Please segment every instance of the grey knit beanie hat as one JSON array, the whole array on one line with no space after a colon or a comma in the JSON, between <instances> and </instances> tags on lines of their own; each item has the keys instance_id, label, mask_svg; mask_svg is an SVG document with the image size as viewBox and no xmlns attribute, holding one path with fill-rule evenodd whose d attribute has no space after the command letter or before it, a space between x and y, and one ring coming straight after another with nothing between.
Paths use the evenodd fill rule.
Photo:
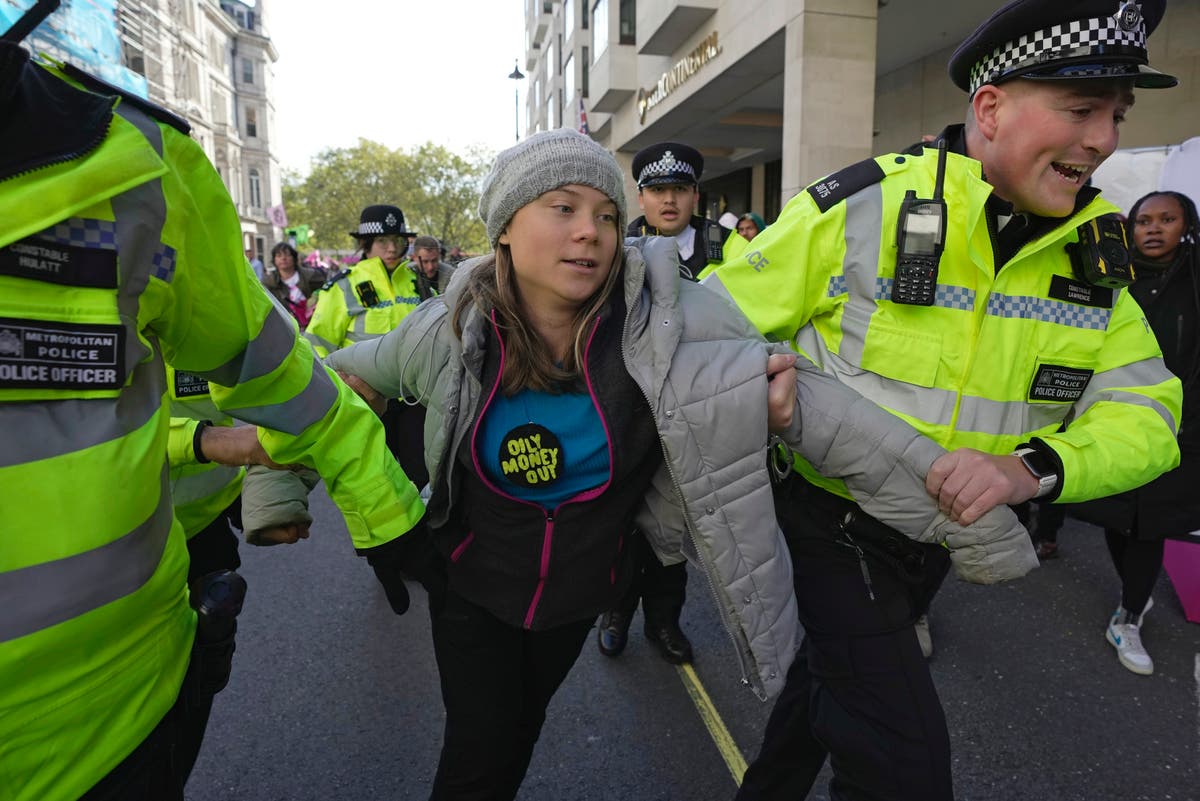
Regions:
<instances>
[{"instance_id":1,"label":"grey knit beanie hat","mask_svg":"<svg viewBox=\"0 0 1200 801\"><path fill-rule=\"evenodd\" d=\"M494 248L501 233L518 210L546 192L571 184L585 185L601 191L616 204L618 211L618 234L624 236L626 209L623 174L613 156L593 139L572 129L561 128L538 133L500 153L483 183L479 206L479 214L485 224L489 242Z\"/></svg>"}]
</instances>

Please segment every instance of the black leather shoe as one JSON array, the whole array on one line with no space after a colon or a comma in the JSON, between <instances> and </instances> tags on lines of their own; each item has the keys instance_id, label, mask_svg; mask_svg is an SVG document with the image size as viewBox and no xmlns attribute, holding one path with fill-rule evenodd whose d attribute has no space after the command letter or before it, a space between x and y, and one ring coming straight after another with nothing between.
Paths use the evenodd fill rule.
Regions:
<instances>
[{"instance_id":1,"label":"black leather shoe","mask_svg":"<svg viewBox=\"0 0 1200 801\"><path fill-rule=\"evenodd\" d=\"M681 664L691 662L693 658L693 649L690 642L676 621L654 626L647 626L645 632L646 636L655 646L664 660L672 664Z\"/></svg>"},{"instance_id":2,"label":"black leather shoe","mask_svg":"<svg viewBox=\"0 0 1200 801\"><path fill-rule=\"evenodd\" d=\"M627 645L630 617L618 611L609 611L601 615L598 624L598 646L601 653L610 657L615 657L621 654Z\"/></svg>"}]
</instances>

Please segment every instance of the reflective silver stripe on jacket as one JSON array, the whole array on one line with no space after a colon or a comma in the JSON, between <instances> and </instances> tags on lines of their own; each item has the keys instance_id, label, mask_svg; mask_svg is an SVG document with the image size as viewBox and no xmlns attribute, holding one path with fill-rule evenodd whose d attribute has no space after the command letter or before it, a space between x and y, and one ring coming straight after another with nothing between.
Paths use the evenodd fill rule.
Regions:
<instances>
[{"instance_id":1,"label":"reflective silver stripe on jacket","mask_svg":"<svg viewBox=\"0 0 1200 801\"><path fill-rule=\"evenodd\" d=\"M314 361L311 377L305 388L291 399L279 403L222 410L231 417L295 436L299 435L308 427L323 419L336 400L338 391L320 361Z\"/></svg>"},{"instance_id":2,"label":"reflective silver stripe on jacket","mask_svg":"<svg viewBox=\"0 0 1200 801\"><path fill-rule=\"evenodd\" d=\"M103 546L64 558L11 571L0 573L0 642L16 639L72 619L131 594L143 586L158 568L173 520L165 457L160 479L158 502L151 516L131 532Z\"/></svg>"},{"instance_id":3,"label":"reflective silver stripe on jacket","mask_svg":"<svg viewBox=\"0 0 1200 801\"><path fill-rule=\"evenodd\" d=\"M880 224L883 202L881 185L874 184L848 198L845 204L845 251L843 263L843 274L845 289L849 296L843 309L841 354L849 363L858 364L863 360L866 336L870 321L877 308L875 288L880 257Z\"/></svg>"},{"instance_id":4,"label":"reflective silver stripe on jacket","mask_svg":"<svg viewBox=\"0 0 1200 801\"><path fill-rule=\"evenodd\" d=\"M210 469L199 472L184 474L171 481L172 504L177 507L212 497L236 480L242 468L223 465L214 465Z\"/></svg>"},{"instance_id":5,"label":"reflective silver stripe on jacket","mask_svg":"<svg viewBox=\"0 0 1200 801\"><path fill-rule=\"evenodd\" d=\"M212 370L198 373L209 381L226 387L241 384L268 374L277 369L290 354L296 336L290 320L286 319L276 306L266 317L262 328L256 337L248 343L242 352L226 363Z\"/></svg>"},{"instance_id":6,"label":"reflective silver stripe on jacket","mask_svg":"<svg viewBox=\"0 0 1200 801\"><path fill-rule=\"evenodd\" d=\"M115 398L50 400L46 401L0 403L0 428L4 433L4 447L0 448L0 468L62 456L127 436L148 423L162 407L159 401L164 390L163 363L157 351L152 360L136 366L131 383Z\"/></svg>"},{"instance_id":7,"label":"reflective silver stripe on jacket","mask_svg":"<svg viewBox=\"0 0 1200 801\"><path fill-rule=\"evenodd\" d=\"M1174 418L1166 407L1152 399L1131 389L1158 385L1174 377L1158 357L1124 365L1110 370L1095 374L1089 382L1082 396L1075 404L1076 416L1082 415L1092 406L1101 402L1114 402L1139 406L1153 410L1162 418L1175 436L1179 435Z\"/></svg>"}]
</instances>

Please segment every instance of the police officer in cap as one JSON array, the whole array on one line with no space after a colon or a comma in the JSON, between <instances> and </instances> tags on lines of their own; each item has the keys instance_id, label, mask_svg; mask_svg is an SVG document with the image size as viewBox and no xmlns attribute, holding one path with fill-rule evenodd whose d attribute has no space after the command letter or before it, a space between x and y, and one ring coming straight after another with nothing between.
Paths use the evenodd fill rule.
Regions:
<instances>
[{"instance_id":1,"label":"police officer in cap","mask_svg":"<svg viewBox=\"0 0 1200 801\"><path fill-rule=\"evenodd\" d=\"M643 215L631 221L627 228L628 237L655 236L674 237L679 251L681 275L693 281L709 263L721 261L720 226L694 214L699 199L698 182L703 170L703 156L694 148L678 142L662 142L642 149L633 158L632 173L638 184L638 199ZM686 595L686 563L662 565L642 536L636 533L631 539L635 564L635 579L618 607L603 614L598 624L598 649L607 656L615 657L622 653L627 643L630 623L640 601L643 608L646 636L666 661L673 664L691 662L694 649L678 623ZM715 249L710 251L710 230Z\"/></svg>"},{"instance_id":2,"label":"police officer in cap","mask_svg":"<svg viewBox=\"0 0 1200 801\"><path fill-rule=\"evenodd\" d=\"M719 263L722 259L721 247L724 240L724 228L696 214L699 198L698 183L704 167L703 156L694 148L678 142L662 142L644 148L634 156L632 167L633 176L638 186L638 203L644 215L632 220L627 229L627 236L634 237L653 235L674 237L677 243L684 276L694 280L709 263Z\"/></svg>"},{"instance_id":3,"label":"police officer in cap","mask_svg":"<svg viewBox=\"0 0 1200 801\"><path fill-rule=\"evenodd\" d=\"M354 343L382 336L396 327L429 293L428 283L422 281L414 266L404 260L409 238L418 234L407 229L403 211L395 205L372 205L362 209L358 229L349 233L357 242L362 260L330 277L320 292L315 310L304 334L321 357ZM389 398L383 418L389 448L418 488L428 481L422 446L425 407Z\"/></svg>"},{"instance_id":4,"label":"police officer in cap","mask_svg":"<svg viewBox=\"0 0 1200 801\"><path fill-rule=\"evenodd\" d=\"M755 238L753 251L720 267L705 284L731 298L766 337L792 341L818 365L950 450L929 469L927 488L948 516L966 524L993 506L1029 500L1075 502L1141 485L1179 463L1176 435L1182 396L1135 301L1120 287L1132 278L1122 267L1123 234L1107 220L1117 209L1086 183L1099 165L1118 147L1118 125L1132 106L1134 89L1169 87L1177 81L1149 67L1145 40L1164 15L1164 0L1016 0L998 10L956 50L949 64L950 77L969 97L965 124L946 128L935 141L850 166L792 198L776 223ZM776 511L791 553L803 640L738 799L804 799L828 757L832 766L831 799L952 799L948 727L912 623L926 610L950 564L968 581L995 582L986 564L972 564L941 547L916 543L865 518L838 482L824 478L796 456L793 471L775 488ZM947 479L953 468L972 477ZM1118 609L1124 625L1136 616Z\"/></svg>"}]
</instances>

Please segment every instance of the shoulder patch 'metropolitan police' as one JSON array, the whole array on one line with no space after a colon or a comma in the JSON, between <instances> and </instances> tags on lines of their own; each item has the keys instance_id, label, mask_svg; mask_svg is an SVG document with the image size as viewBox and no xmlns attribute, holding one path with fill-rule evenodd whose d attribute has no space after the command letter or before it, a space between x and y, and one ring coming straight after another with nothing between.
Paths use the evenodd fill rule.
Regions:
<instances>
[{"instance_id":1,"label":"shoulder patch 'metropolitan police'","mask_svg":"<svg viewBox=\"0 0 1200 801\"><path fill-rule=\"evenodd\" d=\"M852 195L873 184L878 183L886 177L885 172L874 159L868 159L847 167L832 175L810 186L807 191L823 214L834 206Z\"/></svg>"}]
</instances>

